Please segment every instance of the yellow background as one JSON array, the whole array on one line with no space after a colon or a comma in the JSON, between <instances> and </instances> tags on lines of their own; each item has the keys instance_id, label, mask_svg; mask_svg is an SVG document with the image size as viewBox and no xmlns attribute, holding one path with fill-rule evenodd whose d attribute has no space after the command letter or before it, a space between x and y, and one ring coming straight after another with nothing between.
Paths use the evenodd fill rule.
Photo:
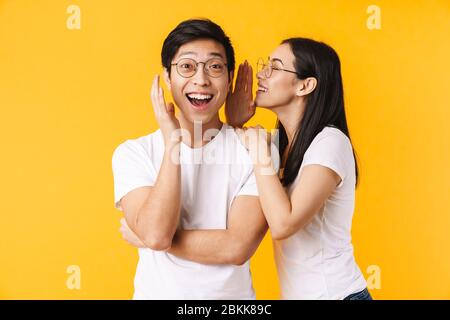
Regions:
<instances>
[{"instance_id":1,"label":"yellow background","mask_svg":"<svg viewBox=\"0 0 450 320\"><path fill-rule=\"evenodd\" d=\"M285 37L302 36L325 41L338 51L342 61L347 113L353 141L360 159L361 183L358 190L353 232L356 258L365 276L370 265L379 266L381 271L381 289L371 291L374 297L380 299L450 298L450 169L449 126L450 108L450 0L378 1L127 1L85 0L74 1L0 0L0 132L1 146L0 169L1 218L0 243L0 299L88 299L95 298L128 299L132 297L137 251L123 242L118 230L120 214L113 206L113 184L111 158L114 148L124 140L148 134L157 128L150 103L149 90L152 76L161 70L160 51L165 35L182 20L193 17L208 17L222 26L232 39L239 63L246 58L254 65L259 56L267 56ZM277 298L279 294L270 238L266 237L252 261L252 270L257 297L261 299ZM66 8L73 3L81 8L81 30L68 30ZM68 265L78 265L81 269L81 290L71 290L66 287ZM381 8L381 30L369 30L366 25L368 6L373 4ZM267 111L259 110L251 125L260 123L269 128L274 126L275 117Z\"/></svg>"}]
</instances>

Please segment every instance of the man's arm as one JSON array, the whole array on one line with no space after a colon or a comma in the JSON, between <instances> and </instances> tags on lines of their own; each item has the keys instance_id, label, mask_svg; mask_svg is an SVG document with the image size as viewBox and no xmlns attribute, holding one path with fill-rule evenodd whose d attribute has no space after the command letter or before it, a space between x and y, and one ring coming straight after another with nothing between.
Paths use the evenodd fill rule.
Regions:
<instances>
[{"instance_id":1,"label":"man's arm","mask_svg":"<svg viewBox=\"0 0 450 320\"><path fill-rule=\"evenodd\" d=\"M180 136L180 124L175 115L175 109L173 103L166 104L163 91L159 84L159 75L156 75L153 81L151 96L153 108L156 118L159 123L165 146L163 160L154 186L138 188L130 192L122 198L121 203L125 216L125 218L130 228L144 243L148 247L154 250L166 250L170 248L174 234L179 222L179 218L181 202Z\"/></svg>"},{"instance_id":2,"label":"man's arm","mask_svg":"<svg viewBox=\"0 0 450 320\"><path fill-rule=\"evenodd\" d=\"M124 196L121 201L121 206L123 210L126 221L131 230L139 237L146 246L154 250L165 250L169 249L172 243L172 239L177 227L179 220L181 189L179 155L180 144L176 144L171 146L166 146L162 163L155 185L152 187L143 187L135 189Z\"/></svg>"},{"instance_id":3,"label":"man's arm","mask_svg":"<svg viewBox=\"0 0 450 320\"><path fill-rule=\"evenodd\" d=\"M241 195L234 200L228 216L228 225L226 230L178 230L175 235L169 253L185 259L205 264L230 264L239 265L243 264L253 255L263 238L266 232L268 227L261 208L259 198L255 196Z\"/></svg>"}]
</instances>

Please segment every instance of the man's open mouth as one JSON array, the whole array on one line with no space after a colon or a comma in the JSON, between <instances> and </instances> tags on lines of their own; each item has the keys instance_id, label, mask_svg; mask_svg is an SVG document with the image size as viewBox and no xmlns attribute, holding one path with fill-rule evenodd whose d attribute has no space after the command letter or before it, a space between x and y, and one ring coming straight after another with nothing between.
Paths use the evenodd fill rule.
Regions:
<instances>
[{"instance_id":1,"label":"man's open mouth","mask_svg":"<svg viewBox=\"0 0 450 320\"><path fill-rule=\"evenodd\" d=\"M212 100L213 96L214 95L208 94L204 94L192 93L190 94L186 94L187 99L191 102L191 104L197 107L201 107L206 105Z\"/></svg>"}]
</instances>

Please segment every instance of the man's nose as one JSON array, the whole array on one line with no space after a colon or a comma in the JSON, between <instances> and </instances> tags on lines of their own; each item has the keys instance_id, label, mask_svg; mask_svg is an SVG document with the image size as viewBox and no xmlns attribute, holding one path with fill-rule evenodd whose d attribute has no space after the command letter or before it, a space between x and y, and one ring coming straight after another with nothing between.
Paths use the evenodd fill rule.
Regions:
<instances>
[{"instance_id":1,"label":"man's nose","mask_svg":"<svg viewBox=\"0 0 450 320\"><path fill-rule=\"evenodd\" d=\"M194 75L192 81L193 79L194 84L201 86L204 86L209 85L209 77L205 70L204 64L199 64L195 74Z\"/></svg>"}]
</instances>

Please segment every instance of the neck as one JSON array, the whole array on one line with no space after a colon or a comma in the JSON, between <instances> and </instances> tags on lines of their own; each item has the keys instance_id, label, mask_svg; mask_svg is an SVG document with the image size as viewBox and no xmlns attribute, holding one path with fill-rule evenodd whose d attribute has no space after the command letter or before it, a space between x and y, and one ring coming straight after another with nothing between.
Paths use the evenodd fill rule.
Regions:
<instances>
[{"instance_id":1,"label":"neck","mask_svg":"<svg viewBox=\"0 0 450 320\"><path fill-rule=\"evenodd\" d=\"M180 112L179 120L181 129L188 132L190 135L184 135L183 133L182 139L183 143L193 148L201 147L208 143L216 134L213 130L221 130L223 124L220 120L218 112L211 120L207 122L197 121L193 121L186 119L182 113ZM208 130L212 130L212 133L208 132L205 136L205 134Z\"/></svg>"},{"instance_id":2,"label":"neck","mask_svg":"<svg viewBox=\"0 0 450 320\"><path fill-rule=\"evenodd\" d=\"M305 105L304 101L300 101L300 105L297 100L292 102L292 103L285 105L272 108L272 111L276 114L278 119L285 129L288 139L288 144L287 149L289 149L293 141L296 131L300 129L299 124L303 117L304 113Z\"/></svg>"}]
</instances>

